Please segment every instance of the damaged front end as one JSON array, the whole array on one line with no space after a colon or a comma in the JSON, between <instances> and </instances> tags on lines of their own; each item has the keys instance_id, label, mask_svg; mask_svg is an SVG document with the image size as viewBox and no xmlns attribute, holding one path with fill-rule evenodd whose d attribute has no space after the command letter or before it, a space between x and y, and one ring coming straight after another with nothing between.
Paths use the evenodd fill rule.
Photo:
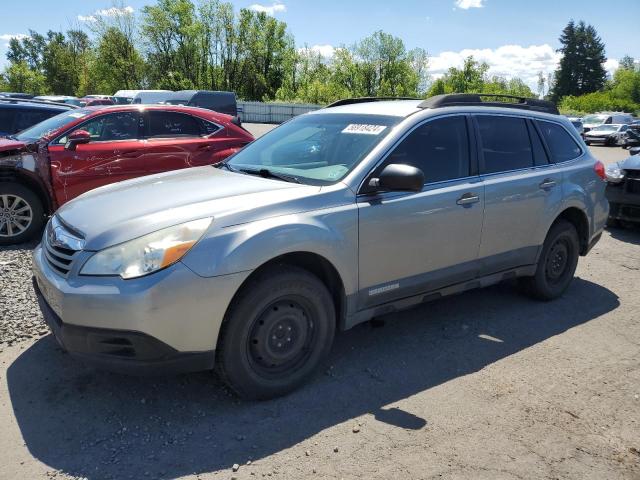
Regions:
<instances>
[{"instance_id":1,"label":"damaged front end","mask_svg":"<svg viewBox=\"0 0 640 480\"><path fill-rule=\"evenodd\" d=\"M26 184L38 193L46 209L51 213L57 207L51 181L50 165L46 143L36 141L27 143L9 139L0 139L0 182L18 182Z\"/></svg>"}]
</instances>

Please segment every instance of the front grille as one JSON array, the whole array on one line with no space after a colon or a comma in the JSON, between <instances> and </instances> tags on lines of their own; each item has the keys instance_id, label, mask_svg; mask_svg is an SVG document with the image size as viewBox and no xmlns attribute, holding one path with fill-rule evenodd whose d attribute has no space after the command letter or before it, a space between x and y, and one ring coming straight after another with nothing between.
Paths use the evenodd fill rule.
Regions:
<instances>
[{"instance_id":1,"label":"front grille","mask_svg":"<svg viewBox=\"0 0 640 480\"><path fill-rule=\"evenodd\" d=\"M50 267L62 276L66 277L72 268L75 257L82 248L84 244L83 240L73 233L66 227L54 216L47 225L43 238L43 250L45 258Z\"/></svg>"},{"instance_id":2,"label":"front grille","mask_svg":"<svg viewBox=\"0 0 640 480\"><path fill-rule=\"evenodd\" d=\"M640 220L640 207L626 205L621 207L620 212L623 216L631 219L635 219Z\"/></svg>"},{"instance_id":3,"label":"front grille","mask_svg":"<svg viewBox=\"0 0 640 480\"><path fill-rule=\"evenodd\" d=\"M625 192L632 194L640 194L640 171L635 170L631 170L626 172L625 186Z\"/></svg>"}]
</instances>

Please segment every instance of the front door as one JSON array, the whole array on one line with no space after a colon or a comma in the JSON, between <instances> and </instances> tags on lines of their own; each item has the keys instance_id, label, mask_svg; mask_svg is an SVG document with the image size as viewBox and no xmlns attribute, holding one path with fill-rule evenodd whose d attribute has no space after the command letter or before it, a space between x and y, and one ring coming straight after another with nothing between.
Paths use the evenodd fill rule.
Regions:
<instances>
[{"instance_id":1,"label":"front door","mask_svg":"<svg viewBox=\"0 0 640 480\"><path fill-rule=\"evenodd\" d=\"M59 205L64 203L87 191L104 185L147 174L144 163L140 158L143 148L141 116L138 112L127 111L104 114L90 119L73 130L87 130L92 137L89 143L78 145L73 150L65 148L67 140L66 135L57 139L48 146L51 163L52 180Z\"/></svg>"},{"instance_id":2,"label":"front door","mask_svg":"<svg viewBox=\"0 0 640 480\"><path fill-rule=\"evenodd\" d=\"M399 143L372 176L376 175L385 165L394 163L407 164L420 168L425 175L425 185L420 193L394 192L362 194L358 198L359 216L359 291L358 306L362 309L437 289L474 278L477 274L477 262L484 208L484 186L476 175L471 160L467 118L462 114L429 120L416 128Z\"/></svg>"}]
</instances>

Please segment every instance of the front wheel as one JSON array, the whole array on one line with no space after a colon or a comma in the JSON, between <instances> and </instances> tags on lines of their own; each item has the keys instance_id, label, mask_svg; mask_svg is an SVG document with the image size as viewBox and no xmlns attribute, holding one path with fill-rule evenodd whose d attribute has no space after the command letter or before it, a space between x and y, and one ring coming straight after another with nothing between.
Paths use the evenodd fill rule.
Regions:
<instances>
[{"instance_id":1,"label":"front wheel","mask_svg":"<svg viewBox=\"0 0 640 480\"><path fill-rule=\"evenodd\" d=\"M0 245L6 245L22 243L30 240L40 232L44 223L44 212L42 203L38 197L33 191L19 183L3 182L0 185Z\"/></svg>"},{"instance_id":2,"label":"front wheel","mask_svg":"<svg viewBox=\"0 0 640 480\"><path fill-rule=\"evenodd\" d=\"M573 224L565 220L559 220L552 225L546 237L534 276L521 279L522 284L526 292L537 299L550 300L560 297L566 290L573 279L578 262L579 252L579 241L576 229Z\"/></svg>"},{"instance_id":3,"label":"front wheel","mask_svg":"<svg viewBox=\"0 0 640 480\"><path fill-rule=\"evenodd\" d=\"M297 267L281 265L265 271L245 285L232 304L221 329L217 352L216 367L221 378L238 396L248 399L267 399L283 395L293 390L306 381L329 352L334 339L336 319L333 300L325 285L313 274Z\"/></svg>"}]
</instances>

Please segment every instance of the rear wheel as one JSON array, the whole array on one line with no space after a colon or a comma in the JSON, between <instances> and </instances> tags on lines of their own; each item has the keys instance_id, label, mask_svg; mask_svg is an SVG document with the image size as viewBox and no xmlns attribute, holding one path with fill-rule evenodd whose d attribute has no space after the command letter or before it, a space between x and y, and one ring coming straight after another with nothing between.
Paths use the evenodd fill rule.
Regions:
<instances>
[{"instance_id":1,"label":"rear wheel","mask_svg":"<svg viewBox=\"0 0 640 480\"><path fill-rule=\"evenodd\" d=\"M2 182L0 185L0 245L16 244L29 241L41 231L44 221L44 212L42 204L37 195L30 189L20 184L7 182Z\"/></svg>"},{"instance_id":2,"label":"rear wheel","mask_svg":"<svg viewBox=\"0 0 640 480\"><path fill-rule=\"evenodd\" d=\"M330 351L335 331L335 311L332 297L323 283L316 277L305 270L289 266L278 266L264 272L245 285L233 303L222 327L217 352L216 367L221 377L236 394L246 399L268 399L288 393L305 382Z\"/></svg>"},{"instance_id":3,"label":"rear wheel","mask_svg":"<svg viewBox=\"0 0 640 480\"><path fill-rule=\"evenodd\" d=\"M534 276L521 279L522 284L526 292L536 298L543 300L550 300L560 297L566 290L573 279L579 256L579 241L576 229L573 224L565 220L557 220L547 234Z\"/></svg>"}]
</instances>

